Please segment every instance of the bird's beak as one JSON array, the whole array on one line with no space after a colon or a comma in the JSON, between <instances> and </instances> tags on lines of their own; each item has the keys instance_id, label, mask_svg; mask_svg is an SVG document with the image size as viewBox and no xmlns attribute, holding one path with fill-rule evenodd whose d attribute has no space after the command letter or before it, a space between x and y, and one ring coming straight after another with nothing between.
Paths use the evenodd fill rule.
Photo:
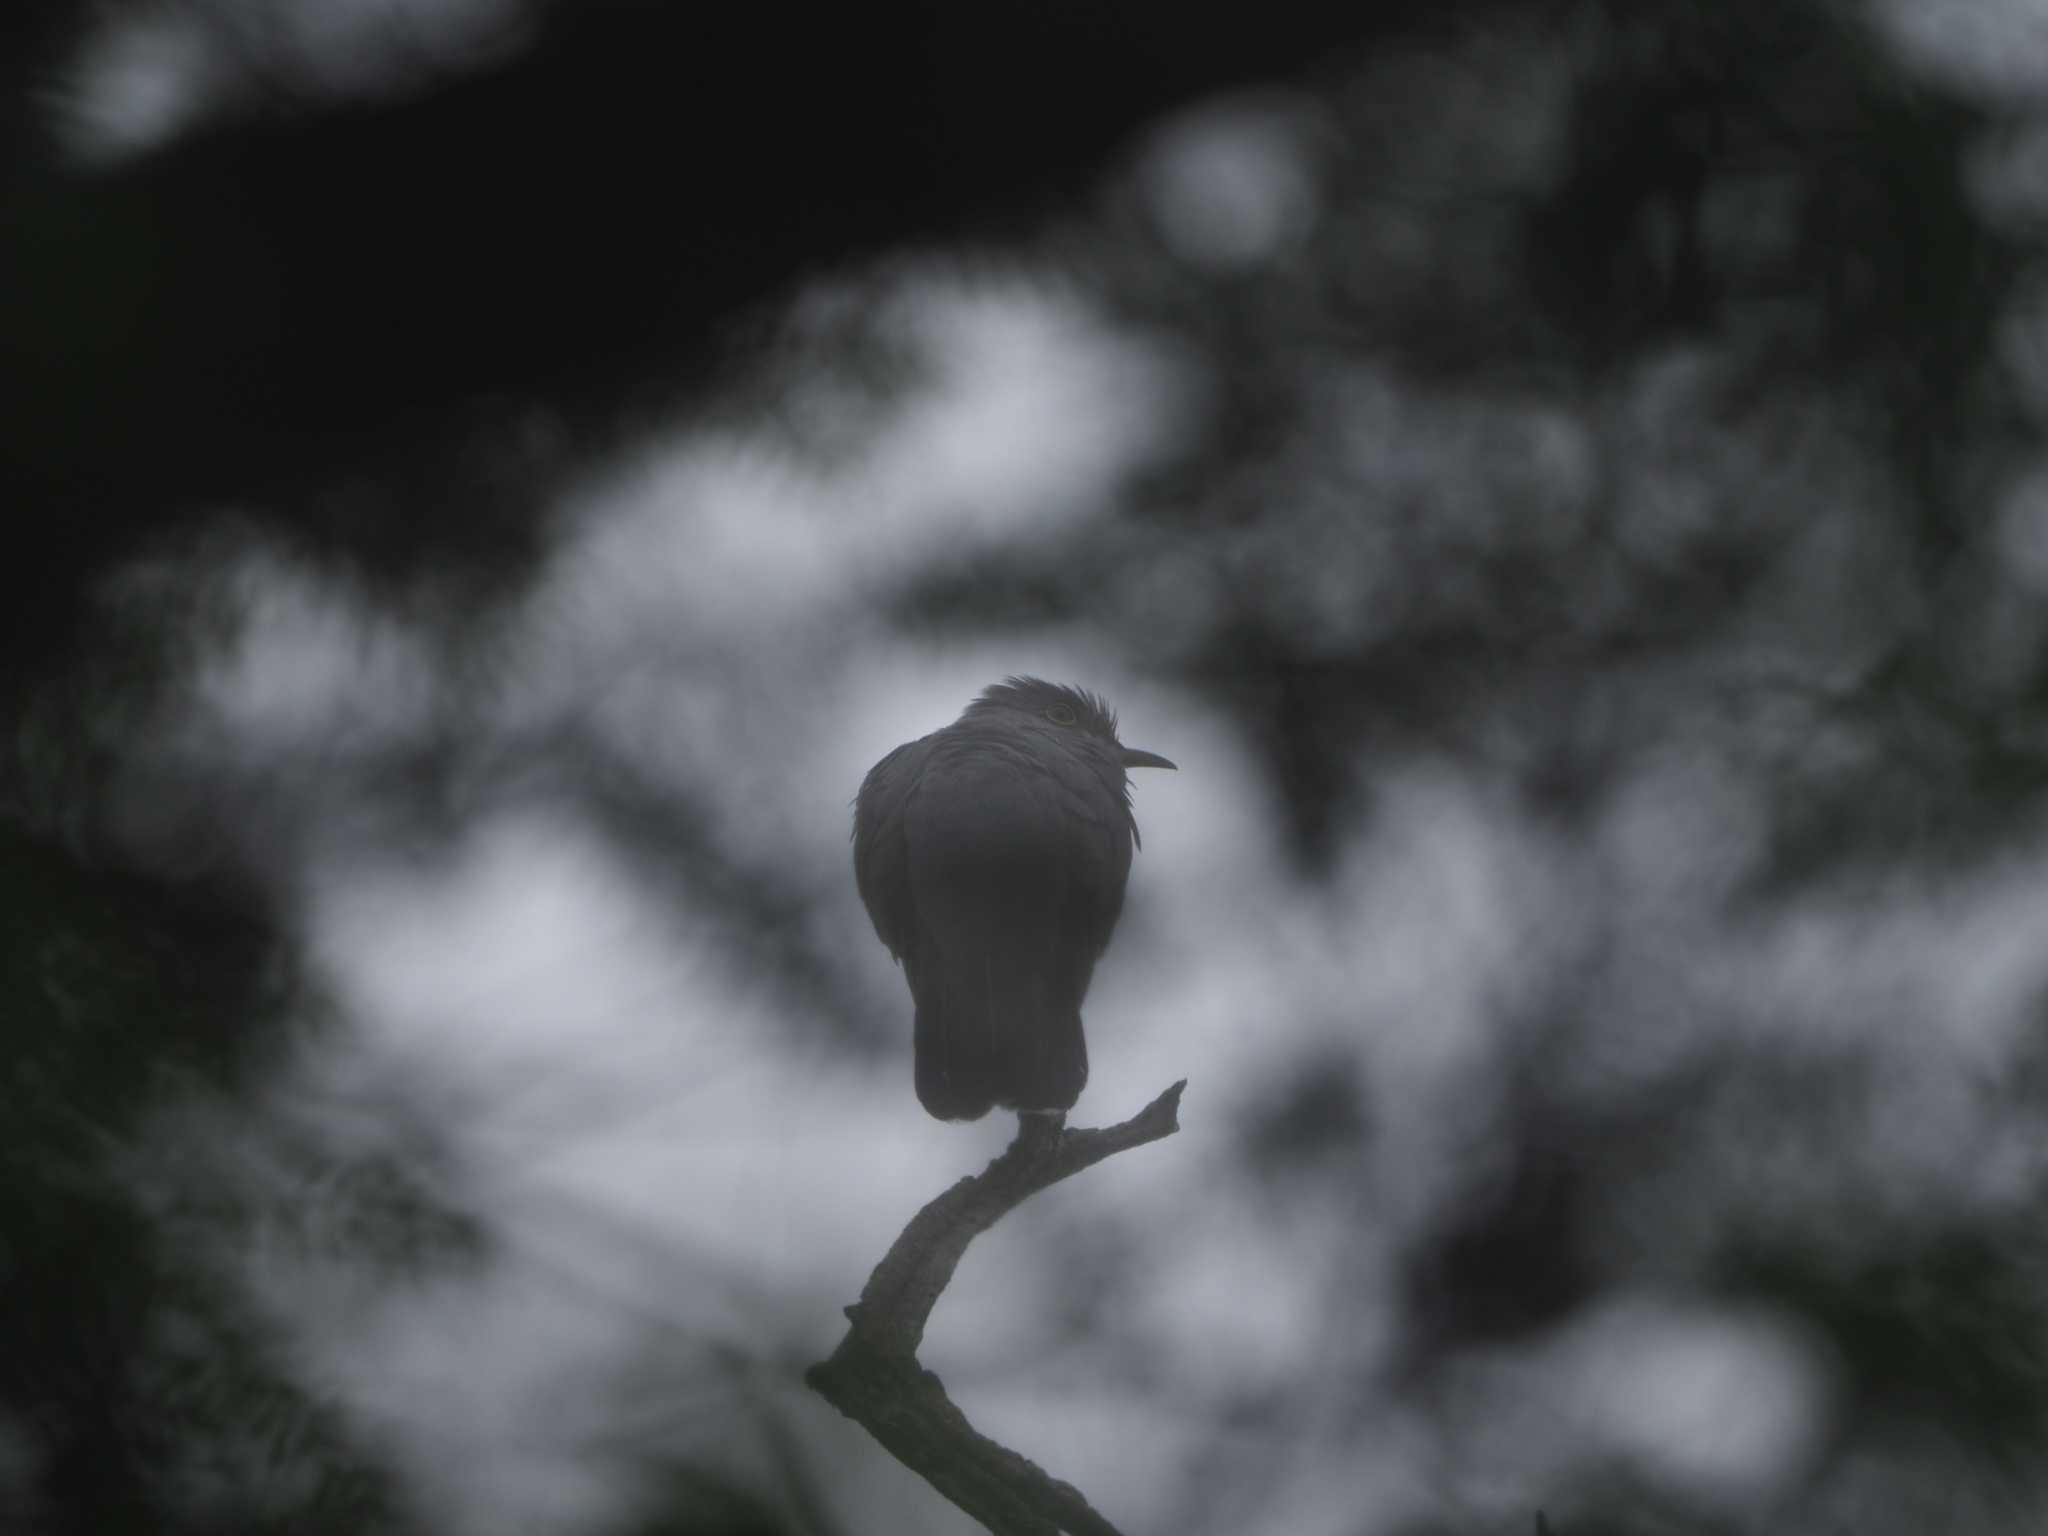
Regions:
<instances>
[{"instance_id":1,"label":"bird's beak","mask_svg":"<svg viewBox=\"0 0 2048 1536\"><path fill-rule=\"evenodd\" d=\"M1176 769L1177 765L1161 755L1140 749L1126 747L1121 750L1121 765L1126 768L1149 767L1153 768Z\"/></svg>"}]
</instances>

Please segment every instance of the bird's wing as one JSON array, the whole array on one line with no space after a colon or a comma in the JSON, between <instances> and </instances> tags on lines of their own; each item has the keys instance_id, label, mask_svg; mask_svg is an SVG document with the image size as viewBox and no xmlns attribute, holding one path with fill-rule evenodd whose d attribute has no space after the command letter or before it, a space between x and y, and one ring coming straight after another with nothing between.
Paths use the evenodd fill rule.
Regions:
<instances>
[{"instance_id":1,"label":"bird's wing","mask_svg":"<svg viewBox=\"0 0 2048 1536\"><path fill-rule=\"evenodd\" d=\"M917 783L930 748L929 736L896 748L877 763L864 779L856 800L854 832L854 862L857 887L879 937L898 960L908 947L913 924L905 819L907 804Z\"/></svg>"}]
</instances>

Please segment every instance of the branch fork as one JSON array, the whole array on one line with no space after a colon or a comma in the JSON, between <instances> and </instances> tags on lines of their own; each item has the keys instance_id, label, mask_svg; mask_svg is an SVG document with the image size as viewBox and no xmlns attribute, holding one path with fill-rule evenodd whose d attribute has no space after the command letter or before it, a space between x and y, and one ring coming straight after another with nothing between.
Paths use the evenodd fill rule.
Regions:
<instances>
[{"instance_id":1,"label":"branch fork","mask_svg":"<svg viewBox=\"0 0 2048 1536\"><path fill-rule=\"evenodd\" d=\"M1120 1125L1068 1131L1060 1114L1020 1114L1017 1138L979 1174L961 1179L918 1212L874 1269L857 1301L845 1309L850 1329L831 1356L806 1372L806 1382L946 1497L1000 1536L1117 1536L1115 1529L1075 1490L1017 1453L977 1433L947 1396L940 1379L915 1359L926 1323L971 1241L1032 1195L1113 1155L1175 1134L1183 1079Z\"/></svg>"}]
</instances>

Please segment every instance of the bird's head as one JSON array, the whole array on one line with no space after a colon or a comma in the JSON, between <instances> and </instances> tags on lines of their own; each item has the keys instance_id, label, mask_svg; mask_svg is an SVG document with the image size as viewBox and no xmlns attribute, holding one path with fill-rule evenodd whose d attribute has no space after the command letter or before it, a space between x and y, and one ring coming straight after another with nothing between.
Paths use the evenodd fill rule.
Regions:
<instances>
[{"instance_id":1,"label":"bird's head","mask_svg":"<svg viewBox=\"0 0 2048 1536\"><path fill-rule=\"evenodd\" d=\"M1106 756L1122 768L1150 767L1173 769L1177 765L1156 753L1124 746L1118 738L1116 714L1099 695L1028 676L1011 676L989 687L968 707L967 716L1015 711L1044 722L1061 734L1072 733L1086 750Z\"/></svg>"}]
</instances>

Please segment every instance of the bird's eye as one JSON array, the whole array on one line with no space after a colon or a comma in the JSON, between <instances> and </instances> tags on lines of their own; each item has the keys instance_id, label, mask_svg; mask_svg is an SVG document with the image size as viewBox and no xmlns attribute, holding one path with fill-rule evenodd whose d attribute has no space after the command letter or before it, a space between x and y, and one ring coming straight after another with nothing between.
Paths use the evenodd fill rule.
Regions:
<instances>
[{"instance_id":1,"label":"bird's eye","mask_svg":"<svg viewBox=\"0 0 2048 1536\"><path fill-rule=\"evenodd\" d=\"M1046 707L1043 713L1047 719L1058 725L1065 726L1073 725L1077 718L1073 709L1062 703L1056 703Z\"/></svg>"}]
</instances>

